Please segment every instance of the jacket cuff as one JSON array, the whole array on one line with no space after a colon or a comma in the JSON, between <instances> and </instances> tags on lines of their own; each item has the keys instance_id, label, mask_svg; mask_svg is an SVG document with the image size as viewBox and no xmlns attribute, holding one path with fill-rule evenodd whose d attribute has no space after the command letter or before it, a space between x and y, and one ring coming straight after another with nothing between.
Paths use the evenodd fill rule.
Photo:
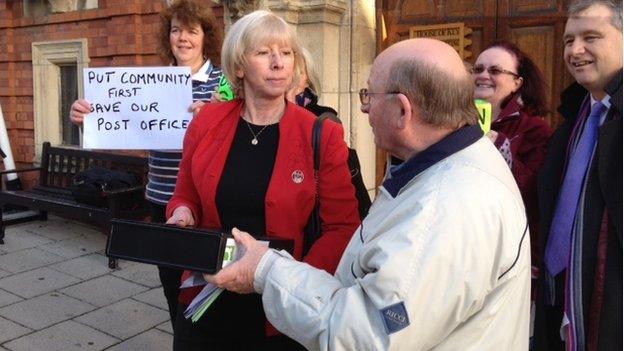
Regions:
<instances>
[{"instance_id":1,"label":"jacket cuff","mask_svg":"<svg viewBox=\"0 0 624 351\"><path fill-rule=\"evenodd\" d=\"M254 275L254 288L257 293L262 294L265 286L266 280L276 260L280 258L293 259L285 250L277 251L273 249L269 249L262 257L259 262L256 268Z\"/></svg>"},{"instance_id":2,"label":"jacket cuff","mask_svg":"<svg viewBox=\"0 0 624 351\"><path fill-rule=\"evenodd\" d=\"M262 257L259 262L256 268L254 275L254 288L257 293L262 294L264 287L265 282L268 274L275 261L278 257L274 250L269 249Z\"/></svg>"}]
</instances>

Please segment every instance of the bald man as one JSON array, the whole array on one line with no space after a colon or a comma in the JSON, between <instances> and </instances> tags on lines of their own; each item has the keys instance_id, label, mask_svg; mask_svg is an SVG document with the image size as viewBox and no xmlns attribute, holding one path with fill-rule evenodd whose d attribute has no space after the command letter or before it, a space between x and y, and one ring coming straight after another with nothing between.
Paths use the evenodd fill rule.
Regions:
<instances>
[{"instance_id":1,"label":"bald man","mask_svg":"<svg viewBox=\"0 0 624 351\"><path fill-rule=\"evenodd\" d=\"M477 112L473 103L473 84L458 54L444 42L428 39L414 39L397 43L380 54L374 62L366 88L360 92L362 111L368 114L376 145L405 162L387 174L368 215L355 233L344 254L334 276L293 259L286 253L267 249L245 233L234 230L235 239L247 250L242 259L207 279L220 286L239 293L261 292L267 319L279 330L312 350L527 350L529 336L530 244L523 202L513 177L501 155L477 126Z\"/></svg>"}]
</instances>

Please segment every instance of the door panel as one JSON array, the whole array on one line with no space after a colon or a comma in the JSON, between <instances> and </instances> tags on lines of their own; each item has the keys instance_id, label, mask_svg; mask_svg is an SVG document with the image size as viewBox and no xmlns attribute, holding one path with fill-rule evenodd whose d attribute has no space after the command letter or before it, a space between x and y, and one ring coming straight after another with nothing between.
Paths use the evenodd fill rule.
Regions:
<instances>
[{"instance_id":1,"label":"door panel","mask_svg":"<svg viewBox=\"0 0 624 351\"><path fill-rule=\"evenodd\" d=\"M553 99L551 87L555 86L554 77L554 61L560 57L553 57L553 53L556 49L555 39L556 35L555 30L552 26L528 26L530 27L510 28L508 35L508 40L516 45L523 51L528 54L535 63L541 70L547 87L546 91L548 106L552 107ZM552 115L545 116L549 121Z\"/></svg>"},{"instance_id":2,"label":"door panel","mask_svg":"<svg viewBox=\"0 0 624 351\"><path fill-rule=\"evenodd\" d=\"M470 37L472 44L469 50L473 55L465 59L472 63L483 49L496 41L503 40L513 42L531 57L542 71L547 85L547 99L551 113L545 117L554 128L561 123L561 118L556 112L561 91L574 81L567 72L562 60L563 52L562 37L566 19L566 10L569 0L376 0L378 12L378 23L382 23L381 16L383 16L388 36L385 40L378 33L378 52L396 42L409 38L409 30L410 26L462 22L474 31ZM384 170L385 153L378 151L377 162L377 185L382 180Z\"/></svg>"},{"instance_id":3,"label":"door panel","mask_svg":"<svg viewBox=\"0 0 624 351\"><path fill-rule=\"evenodd\" d=\"M566 86L566 71L562 60L563 52L562 37L566 19L565 10L568 1L560 0L499 0L499 5L497 33L497 37L514 43L532 58L542 72L547 85L546 89L548 105L551 112L545 117L554 128L561 123L561 117L556 113L556 109L559 104L559 95Z\"/></svg>"},{"instance_id":4,"label":"door panel","mask_svg":"<svg viewBox=\"0 0 624 351\"><path fill-rule=\"evenodd\" d=\"M557 0L509 0L509 7L512 13L518 14L536 12L536 11L555 10L557 9Z\"/></svg>"}]
</instances>

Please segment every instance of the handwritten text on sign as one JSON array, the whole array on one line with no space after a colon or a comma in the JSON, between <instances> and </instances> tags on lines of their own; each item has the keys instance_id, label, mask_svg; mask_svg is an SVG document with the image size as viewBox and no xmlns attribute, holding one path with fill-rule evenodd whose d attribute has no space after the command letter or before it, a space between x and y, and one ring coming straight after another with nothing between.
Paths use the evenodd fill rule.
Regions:
<instances>
[{"instance_id":1,"label":"handwritten text on sign","mask_svg":"<svg viewBox=\"0 0 624 351\"><path fill-rule=\"evenodd\" d=\"M98 149L181 149L184 135L193 115L187 110L192 102L192 83L190 67L139 67L133 68L115 67L84 69L85 99L91 103L91 112L84 120L84 147Z\"/></svg>"}]
</instances>

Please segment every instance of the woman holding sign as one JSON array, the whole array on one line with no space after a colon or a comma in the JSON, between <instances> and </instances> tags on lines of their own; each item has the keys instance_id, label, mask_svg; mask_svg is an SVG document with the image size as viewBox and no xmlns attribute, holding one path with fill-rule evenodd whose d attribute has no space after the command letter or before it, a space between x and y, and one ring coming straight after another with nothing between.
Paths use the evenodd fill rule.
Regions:
<instances>
[{"instance_id":1,"label":"woman holding sign","mask_svg":"<svg viewBox=\"0 0 624 351\"><path fill-rule=\"evenodd\" d=\"M303 253L304 229L315 203L316 191L312 149L312 128L316 117L308 111L286 100L285 93L297 84L294 72L301 66L300 46L293 30L284 20L267 11L256 11L241 18L232 26L225 39L222 54L224 73L240 98L229 102L206 105L192 121L185 136L182 161L174 195L167 207L168 223L184 226L219 227L227 231L236 227L258 236L271 236L294 240L293 256L333 274L345 247L360 221L354 190L347 165L348 152L341 127L333 121L326 120L322 128L320 147L319 193L322 234L307 254ZM266 324L260 296L256 294L242 295L224 291L196 324L184 319L181 312L199 292L193 288L181 290L179 312L174 331L174 350L299 350L303 347Z\"/></svg>"},{"instance_id":2,"label":"woman holding sign","mask_svg":"<svg viewBox=\"0 0 624 351\"><path fill-rule=\"evenodd\" d=\"M537 276L537 268L540 262L536 245L539 243L539 225L536 180L546 154L548 141L552 131L543 117L547 112L545 86L540 70L528 56L512 43L500 42L492 45L479 55L472 70L475 83L475 98L489 101L492 106L492 121L491 130L487 135L494 143L509 165L521 192L527 212L531 236L532 247L533 277Z\"/></svg>"},{"instance_id":3,"label":"woman holding sign","mask_svg":"<svg viewBox=\"0 0 624 351\"><path fill-rule=\"evenodd\" d=\"M161 23L159 35L159 53L164 62L179 66L190 66L192 75L193 104L188 108L195 113L207 102L211 99L222 74L220 68L214 65L218 62L221 43L220 29L210 8L196 0L176 0L160 14ZM181 150L150 150L148 181L146 188L146 196L151 206L151 218L153 222L164 223L166 206L173 193L182 154ZM172 324L175 320L182 271L159 266L159 274L168 305ZM83 99L79 99L71 105L70 116L73 123L82 124L84 117L90 112L91 104Z\"/></svg>"}]
</instances>

